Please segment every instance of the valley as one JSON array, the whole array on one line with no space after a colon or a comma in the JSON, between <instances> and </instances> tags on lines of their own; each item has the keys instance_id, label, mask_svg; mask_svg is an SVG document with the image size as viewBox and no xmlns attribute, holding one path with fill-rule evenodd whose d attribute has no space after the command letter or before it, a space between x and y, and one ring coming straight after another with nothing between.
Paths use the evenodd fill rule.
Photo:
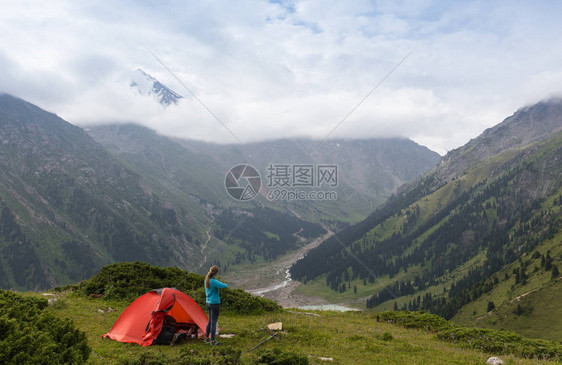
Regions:
<instances>
[{"instance_id":1,"label":"valley","mask_svg":"<svg viewBox=\"0 0 562 365\"><path fill-rule=\"evenodd\" d=\"M307 305L316 305L329 303L321 298L302 295L297 293L297 289L302 283L291 279L289 271L291 266L308 252L330 237L334 234L328 227L324 226L327 231L326 234L315 239L311 242L296 250L273 261L256 263L249 265L240 265L223 276L225 280L234 287L243 289L252 294L267 298L273 300L283 307L288 308L297 307Z\"/></svg>"},{"instance_id":2,"label":"valley","mask_svg":"<svg viewBox=\"0 0 562 365\"><path fill-rule=\"evenodd\" d=\"M514 115L442 158L438 165L418 175L405 175L385 164L402 163L403 170L418 162L408 156L395 157L395 152L413 145L407 141L342 141L327 145L322 156L342 169L337 202L308 201L278 202L267 200L263 191L251 202L240 202L227 197L223 173L244 155L236 146L220 147L168 138L134 125L98 127L84 131L21 100L6 96L0 98L0 121L4 122L0 182L0 274L1 287L38 290L67 284L66 290L130 300L145 291L146 280L139 278L139 270L148 270L156 276L149 285L180 286L200 302L203 298L200 276L214 263L220 267L219 277L229 284L224 305L245 314L283 308L294 314L295 308L358 309L366 319L384 313L428 312L440 315L471 334L479 327L525 335L520 341L562 340L559 309L562 257L562 101L553 100L520 109ZM287 146L302 143L284 161L305 161L310 141L301 140L249 146L258 157L256 166L265 166L267 161L280 161ZM239 317L225 317L238 332ZM353 165L371 158L377 165ZM103 270L90 279L78 283L103 266ZM411 154L426 153L414 145ZM75 303L74 294L60 296ZM113 282L114 275L130 278ZM381 183L367 188L373 179ZM374 178L373 171L385 172ZM373 212L364 209L373 204ZM172 267L189 269L188 273Z\"/></svg>"},{"instance_id":3,"label":"valley","mask_svg":"<svg viewBox=\"0 0 562 365\"><path fill-rule=\"evenodd\" d=\"M476 364L481 365L562 364L562 46L562 1L308 0L192 1L36 1L3 1L0 13L0 365L71 364L164 365Z\"/></svg>"}]
</instances>

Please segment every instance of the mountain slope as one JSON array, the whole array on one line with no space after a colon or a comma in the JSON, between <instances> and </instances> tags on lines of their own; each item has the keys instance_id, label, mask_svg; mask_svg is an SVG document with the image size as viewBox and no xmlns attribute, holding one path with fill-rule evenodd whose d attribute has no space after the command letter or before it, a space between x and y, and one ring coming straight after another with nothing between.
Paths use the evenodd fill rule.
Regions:
<instances>
[{"instance_id":1,"label":"mountain slope","mask_svg":"<svg viewBox=\"0 0 562 365\"><path fill-rule=\"evenodd\" d=\"M148 189L139 175L121 164L81 129L66 122L58 117L20 99L2 93L0 97L0 207L2 212L0 226L0 256L1 286L19 288L43 288L57 284L67 283L88 275L105 263L116 261L140 259L159 264L175 264L186 266L198 260L193 242L198 222L187 212L182 212L176 207L163 203L157 195Z\"/></svg>"},{"instance_id":2,"label":"mountain slope","mask_svg":"<svg viewBox=\"0 0 562 365\"><path fill-rule=\"evenodd\" d=\"M503 267L496 275L498 282L491 290L475 300L465 305L452 319L457 324L512 330L532 338L544 338L554 340L562 340L562 309L558 304L562 298L562 282L560 258L562 254L562 232L558 231L552 238L544 240L530 253L521 257L521 259ZM488 302L493 302L495 307L492 311L488 310ZM560 206L562 202L558 199L555 203ZM547 201L543 206L547 206L551 203ZM558 214L562 214L562 209L558 209Z\"/></svg>"},{"instance_id":3,"label":"mountain slope","mask_svg":"<svg viewBox=\"0 0 562 365\"><path fill-rule=\"evenodd\" d=\"M317 222L326 219L357 221L379 204L400 186L429 170L439 162L439 155L409 140L401 139L335 140L319 144L319 141L302 139L292 140L278 140L240 145L224 145L167 138L145 128L133 125L114 125L88 128L90 135L109 150L118 158L163 185L173 186L187 194L194 195L212 204L226 206L242 206L225 193L224 178L229 168L242 163L249 163L261 173L263 189L260 204L294 211L305 219ZM266 200L269 164L285 165L300 164L316 165L323 164L338 166L338 186L333 190L337 192L337 201L297 201L287 202L279 201L274 204Z\"/></svg>"},{"instance_id":4,"label":"mountain slope","mask_svg":"<svg viewBox=\"0 0 562 365\"><path fill-rule=\"evenodd\" d=\"M200 159L169 139L156 138L148 145L128 144L125 153L134 153L140 148L143 158L140 164L133 166L125 159L119 161L81 129L20 99L3 94L0 101L0 288L41 289L82 279L106 263L141 260L160 265L172 265L196 271L205 264L224 263L223 270L231 263L263 257L271 258L302 245L305 241L323 233L323 228L294 216L289 212L281 213L255 204L247 205L242 209L233 210L208 203L206 199L227 196L223 183L224 176L213 170L204 158ZM246 229L236 231L238 224Z\"/></svg>"},{"instance_id":5,"label":"mountain slope","mask_svg":"<svg viewBox=\"0 0 562 365\"><path fill-rule=\"evenodd\" d=\"M162 136L147 128L132 124L112 125L87 128L88 134L121 161L137 171L149 181L153 183L155 189L158 185L168 191L174 192L173 199L181 199L182 196L197 200L202 199L215 204L222 203L228 204L234 202L228 195L224 186L224 177L227 171L216 165L210 157L203 153L186 149L179 143L169 138Z\"/></svg>"},{"instance_id":6,"label":"mountain slope","mask_svg":"<svg viewBox=\"0 0 562 365\"><path fill-rule=\"evenodd\" d=\"M470 141L465 145L448 153L443 159L442 164L437 172L441 178L450 178L458 176L467 168L486 158L496 155L508 150L517 150L541 140L562 129L562 106L559 99L552 99L530 106L524 107L497 125L484 131L481 135Z\"/></svg>"},{"instance_id":7,"label":"mountain slope","mask_svg":"<svg viewBox=\"0 0 562 365\"><path fill-rule=\"evenodd\" d=\"M374 293L367 301L367 307L392 308L427 309L450 318L462 307L496 287L497 272L505 265L510 265L526 253L530 254L557 235L562 225L559 202L562 194L562 103L558 100L550 100L518 111L499 125L488 130L465 146L448 154L437 168L400 191L364 221L340 233L311 252L291 269L293 277L306 281L323 282L346 299L359 298L369 292ZM360 295L346 294L353 286Z\"/></svg>"},{"instance_id":8,"label":"mountain slope","mask_svg":"<svg viewBox=\"0 0 562 365\"><path fill-rule=\"evenodd\" d=\"M403 182L435 162L436 154L410 141L341 141L352 147L344 148L338 143L327 144L320 150L329 162L354 167L346 172L338 189L340 200L336 202L270 202L264 196L244 205L231 199L225 191L224 175L243 153L240 146L216 146L166 138L144 128L131 125L94 128L89 132L111 151L112 155L83 130L18 98L3 94L0 98L0 223L0 288L37 289L70 282L84 278L102 265L117 261L142 260L161 265L175 265L195 271L209 263L221 263L225 270L229 265L261 259L273 259L326 232L318 223L325 222L337 228L339 217L352 221L361 215L352 208L362 202L364 207L377 202ZM262 163L302 163L312 152L313 141L306 141L307 152L290 153L290 140L273 143L272 152L260 154ZM248 146L257 154L269 143ZM376 179L377 183L370 187L367 181ZM362 163L369 167L362 172Z\"/></svg>"}]
</instances>

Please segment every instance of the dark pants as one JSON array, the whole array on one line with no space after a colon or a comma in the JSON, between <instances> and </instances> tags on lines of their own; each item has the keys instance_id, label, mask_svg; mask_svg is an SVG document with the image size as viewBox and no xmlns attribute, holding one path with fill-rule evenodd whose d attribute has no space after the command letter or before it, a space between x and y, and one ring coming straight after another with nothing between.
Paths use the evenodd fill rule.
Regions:
<instances>
[{"instance_id":1,"label":"dark pants","mask_svg":"<svg viewBox=\"0 0 562 365\"><path fill-rule=\"evenodd\" d=\"M209 320L206 328L206 332L205 336L210 339L215 340L216 326L218 320L220 308L220 304L211 304L207 303L206 305L209 315Z\"/></svg>"}]
</instances>

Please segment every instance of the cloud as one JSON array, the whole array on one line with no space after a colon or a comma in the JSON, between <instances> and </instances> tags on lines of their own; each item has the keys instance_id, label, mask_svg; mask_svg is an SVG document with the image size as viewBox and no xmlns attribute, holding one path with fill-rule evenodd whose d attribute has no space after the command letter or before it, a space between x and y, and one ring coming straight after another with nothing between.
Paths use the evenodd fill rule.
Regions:
<instances>
[{"instance_id":1,"label":"cloud","mask_svg":"<svg viewBox=\"0 0 562 365\"><path fill-rule=\"evenodd\" d=\"M411 138L441 153L461 145L524 105L562 92L562 48L555 46L561 43L562 26L557 18L562 6L559 2L525 2L493 3L475 0L466 2L414 1L403 2L358 0L349 2L309 0L270 2L258 0L186 3L182 1L144 2L75 2L62 1L5 4L0 15L0 89L31 101L78 125L136 121L164 134L234 144L236 139L193 98L186 98L176 107L163 108L129 88L130 70L140 67L179 93L189 97L189 92L149 53L153 52L244 142L286 137L306 137L323 138L411 49L416 50L331 136L335 138L398 136Z\"/></svg>"}]
</instances>

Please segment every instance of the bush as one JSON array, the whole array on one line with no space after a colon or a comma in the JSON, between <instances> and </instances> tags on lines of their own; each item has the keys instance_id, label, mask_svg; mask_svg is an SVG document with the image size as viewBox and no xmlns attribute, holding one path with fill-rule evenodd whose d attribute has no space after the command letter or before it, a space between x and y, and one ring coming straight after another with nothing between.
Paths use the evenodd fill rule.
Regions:
<instances>
[{"instance_id":1,"label":"bush","mask_svg":"<svg viewBox=\"0 0 562 365\"><path fill-rule=\"evenodd\" d=\"M203 284L204 277L196 274L186 272L177 268L163 268L151 265L141 262L135 262L131 263L125 262L108 265L102 268L99 273L87 280L80 283L79 287L86 295L95 294L102 294L109 299L135 299L139 296L153 289L168 287L175 287L183 291L188 290L194 290Z\"/></svg>"},{"instance_id":2,"label":"bush","mask_svg":"<svg viewBox=\"0 0 562 365\"><path fill-rule=\"evenodd\" d=\"M387 312L381 312L376 315L378 321L382 320L387 322L396 324L406 328L413 328L422 329L433 332L451 328L452 324L443 318L439 316L421 311L416 312L404 311L391 311Z\"/></svg>"},{"instance_id":3,"label":"bush","mask_svg":"<svg viewBox=\"0 0 562 365\"><path fill-rule=\"evenodd\" d=\"M217 364L226 365L241 365L241 350L234 349L229 347L214 348L210 351L201 352L187 347L183 347L179 354L161 353L155 354L146 352L142 353L136 357L126 359L121 362L125 365L166 365L170 364L185 365L213 365Z\"/></svg>"},{"instance_id":4,"label":"bush","mask_svg":"<svg viewBox=\"0 0 562 365\"><path fill-rule=\"evenodd\" d=\"M150 290L165 287L173 287L184 292L193 298L200 306L205 307L204 276L192 273L176 268L163 268L140 262L125 262L108 265L102 268L99 273L87 280L80 283L79 288L85 295L96 294L103 294L105 299L124 299L131 301ZM261 314L281 309L274 301L252 295L239 289L221 289L221 311L241 314Z\"/></svg>"},{"instance_id":5,"label":"bush","mask_svg":"<svg viewBox=\"0 0 562 365\"><path fill-rule=\"evenodd\" d=\"M87 343L86 335L75 328L74 323L68 319L59 319L44 309L47 307L47 299L28 297L0 289L0 364L65 364L69 363L78 364L85 363L91 351Z\"/></svg>"},{"instance_id":6,"label":"bush","mask_svg":"<svg viewBox=\"0 0 562 365\"><path fill-rule=\"evenodd\" d=\"M285 351L278 348L270 349L262 351L256 361L256 364L283 365L306 365L310 364L308 357L288 351Z\"/></svg>"},{"instance_id":7,"label":"bush","mask_svg":"<svg viewBox=\"0 0 562 365\"><path fill-rule=\"evenodd\" d=\"M197 351L191 350L187 348L182 349L182 356L179 363L187 365L209 365L213 364L230 365L237 365L241 364L241 350L228 347L214 348L212 352L201 354Z\"/></svg>"},{"instance_id":8,"label":"bush","mask_svg":"<svg viewBox=\"0 0 562 365\"><path fill-rule=\"evenodd\" d=\"M385 341L389 341L393 339L392 333L391 335L389 332L385 332L381 335L381 339Z\"/></svg>"},{"instance_id":9,"label":"bush","mask_svg":"<svg viewBox=\"0 0 562 365\"><path fill-rule=\"evenodd\" d=\"M562 344L552 341L537 339L529 339L513 332L488 329L468 328L462 327L442 331L437 334L437 338L443 340L460 344L461 346L476 349L485 352L499 354L513 354L520 357L546 359L560 359L562 356Z\"/></svg>"}]
</instances>

